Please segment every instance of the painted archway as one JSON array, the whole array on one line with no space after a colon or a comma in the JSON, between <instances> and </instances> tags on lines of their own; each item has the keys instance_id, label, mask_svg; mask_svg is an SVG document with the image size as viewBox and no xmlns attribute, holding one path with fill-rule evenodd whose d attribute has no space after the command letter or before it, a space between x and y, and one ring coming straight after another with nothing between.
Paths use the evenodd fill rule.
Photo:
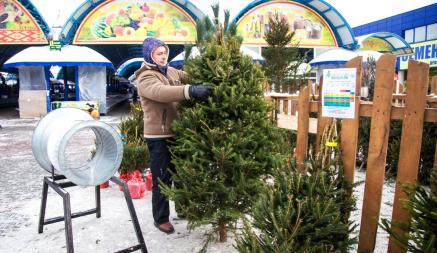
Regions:
<instances>
[{"instance_id":1,"label":"painted archway","mask_svg":"<svg viewBox=\"0 0 437 253\"><path fill-rule=\"evenodd\" d=\"M47 24L33 4L28 0L0 0L0 69L5 61L20 51L32 45L45 45L49 43L47 39L50 29Z\"/></svg>"},{"instance_id":2,"label":"painted archway","mask_svg":"<svg viewBox=\"0 0 437 253\"><path fill-rule=\"evenodd\" d=\"M357 37L361 50L371 50L398 55L410 54L414 52L408 42L406 42L403 38L396 34L387 32L379 32L366 35Z\"/></svg>"},{"instance_id":3,"label":"painted archway","mask_svg":"<svg viewBox=\"0 0 437 253\"><path fill-rule=\"evenodd\" d=\"M145 37L155 37L164 41L169 44L177 44L194 43L196 36L196 22L204 17L204 14L188 1L140 0L123 0L95 1L87 0L77 9L66 23L61 33L65 39L63 43L80 44L84 45L95 44L141 44Z\"/></svg>"},{"instance_id":4,"label":"painted archway","mask_svg":"<svg viewBox=\"0 0 437 253\"><path fill-rule=\"evenodd\" d=\"M263 38L264 33L269 29L268 25L269 17L277 13L290 24L291 30L295 32L294 41L290 44L299 44L300 47L341 47L351 49L357 48L353 32L347 22L337 10L326 2L322 0L305 1L301 0L290 1L284 0L275 0L271 1L265 0L256 0L251 3L236 16L233 21L236 25L238 34L243 37L243 44L250 45L263 46L268 45Z\"/></svg>"}]
</instances>

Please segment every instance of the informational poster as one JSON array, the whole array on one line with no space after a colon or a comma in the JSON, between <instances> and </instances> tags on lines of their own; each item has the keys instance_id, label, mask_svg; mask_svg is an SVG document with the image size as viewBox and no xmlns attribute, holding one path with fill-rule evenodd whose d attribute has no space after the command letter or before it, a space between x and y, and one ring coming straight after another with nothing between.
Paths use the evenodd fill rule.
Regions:
<instances>
[{"instance_id":1,"label":"informational poster","mask_svg":"<svg viewBox=\"0 0 437 253\"><path fill-rule=\"evenodd\" d=\"M0 44L47 44L47 41L45 37L44 33L37 23L32 15L28 12L26 8L21 5L19 1L15 0L0 0Z\"/></svg>"},{"instance_id":2,"label":"informational poster","mask_svg":"<svg viewBox=\"0 0 437 253\"><path fill-rule=\"evenodd\" d=\"M197 35L195 22L190 15L178 6L170 1L156 0L114 0L110 1L105 1L91 12L87 16L81 24L74 38L74 44L118 44L131 43L135 44L142 43L146 37L154 37L166 42L174 44L194 43Z\"/></svg>"},{"instance_id":3,"label":"informational poster","mask_svg":"<svg viewBox=\"0 0 437 253\"><path fill-rule=\"evenodd\" d=\"M356 68L341 68L339 69L324 69L323 72L322 103L322 117L345 118L355 118L355 105L356 75Z\"/></svg>"},{"instance_id":4,"label":"informational poster","mask_svg":"<svg viewBox=\"0 0 437 253\"><path fill-rule=\"evenodd\" d=\"M277 1L273 2L266 2L255 7L246 13L237 23L237 32L243 39L243 44L264 45L268 43L264 40L264 36L269 29L269 19L273 17L276 12L281 19L285 20L289 24L292 31L294 31L294 36L291 44L299 44L300 47L313 47L317 46L330 47L336 47L337 43L332 31L327 22L319 15L317 13L306 6L296 2Z\"/></svg>"}]
</instances>

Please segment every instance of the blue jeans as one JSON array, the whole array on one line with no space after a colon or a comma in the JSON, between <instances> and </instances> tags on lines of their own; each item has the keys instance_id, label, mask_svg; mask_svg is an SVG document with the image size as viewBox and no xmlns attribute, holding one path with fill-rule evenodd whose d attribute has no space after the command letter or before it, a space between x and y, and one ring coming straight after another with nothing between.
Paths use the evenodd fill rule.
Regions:
<instances>
[{"instance_id":1,"label":"blue jeans","mask_svg":"<svg viewBox=\"0 0 437 253\"><path fill-rule=\"evenodd\" d=\"M167 198L161 193L159 186L159 180L161 180L165 185L172 186L172 180L170 170L174 172L175 168L171 161L171 155L169 151L168 146L170 138L146 138L145 141L148 147L150 156L150 166L152 173L152 179L153 183L152 192L152 209L154 221L158 224L162 224L169 221L169 216L170 212L169 207L169 202Z\"/></svg>"}]
</instances>

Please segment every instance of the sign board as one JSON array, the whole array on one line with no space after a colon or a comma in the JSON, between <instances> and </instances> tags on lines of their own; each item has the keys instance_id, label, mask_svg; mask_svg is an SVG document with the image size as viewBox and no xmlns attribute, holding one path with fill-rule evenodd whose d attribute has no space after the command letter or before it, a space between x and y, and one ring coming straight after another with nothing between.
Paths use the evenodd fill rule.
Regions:
<instances>
[{"instance_id":1,"label":"sign board","mask_svg":"<svg viewBox=\"0 0 437 253\"><path fill-rule=\"evenodd\" d=\"M269 25L269 20L276 12L283 19L289 23L291 30L295 32L292 43L293 44L299 43L299 47L337 47L337 42L333 33L329 25L321 16L311 9L304 5L303 5L296 2L276 1L274 2L266 2L255 7L244 15L237 23L237 34L243 38L243 44L263 45L267 45L267 43L263 37L270 28Z\"/></svg>"},{"instance_id":2,"label":"sign board","mask_svg":"<svg viewBox=\"0 0 437 253\"><path fill-rule=\"evenodd\" d=\"M339 69L324 69L323 72L322 101L322 117L347 118L355 118L355 105L356 75L356 68L341 68Z\"/></svg>"},{"instance_id":3,"label":"sign board","mask_svg":"<svg viewBox=\"0 0 437 253\"><path fill-rule=\"evenodd\" d=\"M51 51L61 51L61 42L58 40L51 40L49 44L49 47Z\"/></svg>"},{"instance_id":4,"label":"sign board","mask_svg":"<svg viewBox=\"0 0 437 253\"><path fill-rule=\"evenodd\" d=\"M408 61L410 60L414 60L427 63L432 67L433 67L437 66L437 40L432 40L434 41L430 41L419 43L417 43L411 44L411 49L412 47L414 52L413 54L397 57L400 62L399 69L403 70L408 68Z\"/></svg>"},{"instance_id":5,"label":"sign board","mask_svg":"<svg viewBox=\"0 0 437 253\"><path fill-rule=\"evenodd\" d=\"M15 0L2 0L0 3L0 44L47 44L47 40L44 33L34 18L25 7L23 7L19 1Z\"/></svg>"},{"instance_id":6,"label":"sign board","mask_svg":"<svg viewBox=\"0 0 437 253\"><path fill-rule=\"evenodd\" d=\"M156 0L112 0L105 1L88 14L80 25L74 39L74 44L124 44L128 43L135 44L139 44L143 42L146 37L155 37L167 43L178 44L191 43L195 43L197 35L195 22L188 13L175 4L170 1Z\"/></svg>"},{"instance_id":7,"label":"sign board","mask_svg":"<svg viewBox=\"0 0 437 253\"><path fill-rule=\"evenodd\" d=\"M99 113L99 105L97 101L56 101L51 103L52 107L52 111L53 110L60 108L75 108L83 110L89 113L93 118L97 118L100 116Z\"/></svg>"}]
</instances>

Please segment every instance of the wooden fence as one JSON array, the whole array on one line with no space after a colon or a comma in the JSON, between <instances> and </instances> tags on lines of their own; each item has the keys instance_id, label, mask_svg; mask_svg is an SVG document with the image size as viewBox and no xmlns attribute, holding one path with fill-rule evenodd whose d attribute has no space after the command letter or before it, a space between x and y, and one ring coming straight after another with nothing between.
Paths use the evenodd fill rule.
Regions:
<instances>
[{"instance_id":1,"label":"wooden fence","mask_svg":"<svg viewBox=\"0 0 437 253\"><path fill-rule=\"evenodd\" d=\"M409 213L403 207L403 202L407 197L401 188L401 184L417 182L423 127L424 122L437 122L437 96L427 95L429 79L429 68L428 64L413 61L409 62L406 94L393 94L396 56L384 55L376 62L376 76L373 102L360 100L361 83L362 57L356 57L347 63L346 68L357 68L356 91L355 119L342 119L341 136L342 157L345 168L345 177L353 183L357 156L359 123L360 117L371 117L371 126L364 195L359 238L358 252L373 252L374 250L379 217L384 179L390 124L392 119L403 120L396 186L392 216L392 220L406 222L410 220ZM322 88L318 89L319 96L310 95L309 85L300 89L299 95L281 96L270 97L276 106L278 125L285 128L298 130L296 148L295 153L298 165L303 163L307 152L309 132L317 134L316 150L319 149L321 136L326 125L330 123L332 119L321 116L321 101L320 97ZM394 242L394 238L390 237L389 241L388 252L404 252ZM432 94L437 94L437 76L431 80ZM317 112L317 119L309 118L309 112ZM437 164L437 149L434 164Z\"/></svg>"}]
</instances>

